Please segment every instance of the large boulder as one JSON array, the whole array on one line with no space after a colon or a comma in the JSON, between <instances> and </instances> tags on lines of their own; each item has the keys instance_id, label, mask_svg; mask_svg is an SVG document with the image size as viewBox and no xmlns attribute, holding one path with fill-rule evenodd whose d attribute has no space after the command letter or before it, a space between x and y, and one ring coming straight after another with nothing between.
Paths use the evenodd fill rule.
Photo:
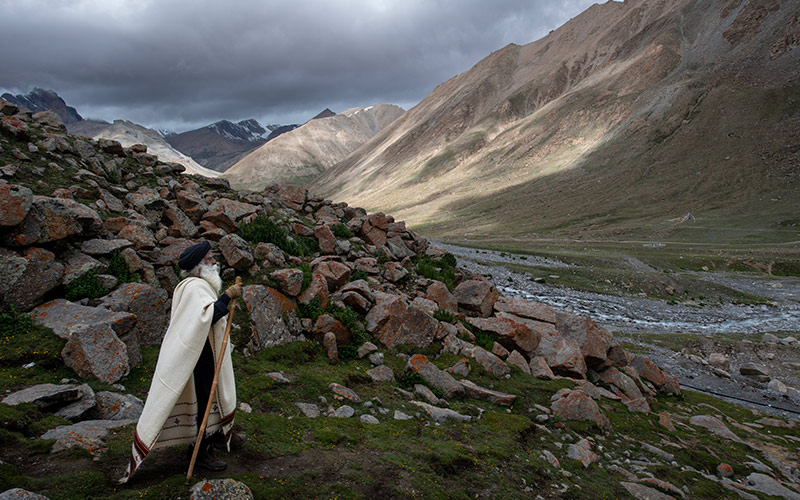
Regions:
<instances>
[{"instance_id":1,"label":"large boulder","mask_svg":"<svg viewBox=\"0 0 800 500\"><path fill-rule=\"evenodd\" d=\"M587 365L591 368L599 368L606 362L609 350L619 344L612 334L592 320L577 315L559 311L555 314L557 319L556 328L563 338L575 340L580 347L581 352Z\"/></svg>"},{"instance_id":2,"label":"large boulder","mask_svg":"<svg viewBox=\"0 0 800 500\"><path fill-rule=\"evenodd\" d=\"M632 411L648 414L650 413L650 407L645 396L640 390L635 381L627 375L613 367L611 367L600 375L600 381L611 385L611 389L616 395L620 397L623 403Z\"/></svg>"},{"instance_id":3,"label":"large boulder","mask_svg":"<svg viewBox=\"0 0 800 500\"><path fill-rule=\"evenodd\" d=\"M304 339L300 322L296 314L296 307L294 302L273 288L257 285L251 285L243 287L243 298L250 315L253 330L250 345L254 350L280 345Z\"/></svg>"},{"instance_id":4,"label":"large boulder","mask_svg":"<svg viewBox=\"0 0 800 500\"><path fill-rule=\"evenodd\" d=\"M54 260L55 256L52 252L39 248L27 248L20 254L0 247L0 311L11 304L18 309L26 311L38 305L46 294L61 284L64 273L64 265Z\"/></svg>"},{"instance_id":5,"label":"large boulder","mask_svg":"<svg viewBox=\"0 0 800 500\"><path fill-rule=\"evenodd\" d=\"M313 270L325 277L329 290L329 291L333 291L341 287L347 283L350 278L351 270L349 266L340 262L334 261L322 261Z\"/></svg>"},{"instance_id":6,"label":"large boulder","mask_svg":"<svg viewBox=\"0 0 800 500\"><path fill-rule=\"evenodd\" d=\"M472 358L477 362L489 373L498 378L500 378L510 373L511 369L498 357L479 346L476 346L472 352Z\"/></svg>"},{"instance_id":7,"label":"large boulder","mask_svg":"<svg viewBox=\"0 0 800 500\"><path fill-rule=\"evenodd\" d=\"M20 224L3 235L4 243L11 246L27 246L55 241L76 235L90 235L97 234L102 228L102 220L96 212L82 204L70 199L33 196L32 204L26 217Z\"/></svg>"},{"instance_id":8,"label":"large boulder","mask_svg":"<svg viewBox=\"0 0 800 500\"><path fill-rule=\"evenodd\" d=\"M473 326L482 330L494 333L498 336L498 342L511 351L516 349L526 353L534 350L538 345L542 333L533 330L523 323L507 317L492 317L490 318L467 318L466 321Z\"/></svg>"},{"instance_id":9,"label":"large boulder","mask_svg":"<svg viewBox=\"0 0 800 500\"><path fill-rule=\"evenodd\" d=\"M498 291L489 281L484 278L475 278L460 283L455 289L453 293L458 303L458 305L467 311L482 317L489 317L493 310L494 305L499 295Z\"/></svg>"},{"instance_id":10,"label":"large boulder","mask_svg":"<svg viewBox=\"0 0 800 500\"><path fill-rule=\"evenodd\" d=\"M96 324L108 324L118 336L126 335L136 324L137 317L132 313L111 311L104 308L84 306L70 302L64 299L56 299L36 307L31 313L31 317L35 323L52 329L56 335L67 340L75 332Z\"/></svg>"},{"instance_id":11,"label":"large boulder","mask_svg":"<svg viewBox=\"0 0 800 500\"><path fill-rule=\"evenodd\" d=\"M447 287L443 282L434 280L428 287L426 291L426 298L433 301L437 304L439 309L455 314L458 309L458 303L454 295L449 291Z\"/></svg>"},{"instance_id":12,"label":"large boulder","mask_svg":"<svg viewBox=\"0 0 800 500\"><path fill-rule=\"evenodd\" d=\"M344 345L350 343L352 334L348 328L337 319L327 314L321 314L314 323L312 332L316 337L320 338L324 337L327 333L331 333L334 335L337 345Z\"/></svg>"},{"instance_id":13,"label":"large boulder","mask_svg":"<svg viewBox=\"0 0 800 500\"><path fill-rule=\"evenodd\" d=\"M238 270L243 271L249 269L254 262L254 258L250 248L249 243L239 236L235 234L228 234L219 241L219 248L227 262L230 266Z\"/></svg>"},{"instance_id":14,"label":"large boulder","mask_svg":"<svg viewBox=\"0 0 800 500\"><path fill-rule=\"evenodd\" d=\"M565 339L557 333L547 335L543 335L540 339L539 344L534 352L535 355L541 356L546 360L549 367L556 373L572 377L581 379L585 378L586 372L586 365L578 344L575 340L569 339Z\"/></svg>"},{"instance_id":15,"label":"large boulder","mask_svg":"<svg viewBox=\"0 0 800 500\"><path fill-rule=\"evenodd\" d=\"M294 297L300 293L302 286L304 276L302 271L298 269L281 269L273 272L270 275L278 284L283 292L287 295Z\"/></svg>"},{"instance_id":16,"label":"large boulder","mask_svg":"<svg viewBox=\"0 0 800 500\"><path fill-rule=\"evenodd\" d=\"M166 205L166 209L164 212L164 216L172 222L170 229L173 235L188 238L194 238L198 233L198 229L195 222L174 203L170 201L165 201Z\"/></svg>"},{"instance_id":17,"label":"large boulder","mask_svg":"<svg viewBox=\"0 0 800 500\"><path fill-rule=\"evenodd\" d=\"M121 286L103 299L103 306L113 311L130 313L136 315L136 324L129 332L136 336L141 346L156 346L160 345L168 325L170 305L166 291L160 288L155 288L145 283L128 283Z\"/></svg>"},{"instance_id":18,"label":"large boulder","mask_svg":"<svg viewBox=\"0 0 800 500\"><path fill-rule=\"evenodd\" d=\"M286 185L277 185L274 193L277 198L286 206L296 211L301 211L308 198L308 191L305 189L298 186Z\"/></svg>"},{"instance_id":19,"label":"large boulder","mask_svg":"<svg viewBox=\"0 0 800 500\"><path fill-rule=\"evenodd\" d=\"M428 360L426 356L422 354L415 354L409 358L406 366L406 370L418 373L425 381L433 387L439 389L446 398L450 398L464 393L464 387L456 381L449 373L441 370Z\"/></svg>"},{"instance_id":20,"label":"large boulder","mask_svg":"<svg viewBox=\"0 0 800 500\"><path fill-rule=\"evenodd\" d=\"M117 336L114 331L108 323L95 323L73 333L62 350L62 356L66 365L73 369L80 377L93 377L110 384L116 383L120 379L128 374L130 369L127 347Z\"/></svg>"},{"instance_id":21,"label":"large boulder","mask_svg":"<svg viewBox=\"0 0 800 500\"><path fill-rule=\"evenodd\" d=\"M203 215L202 220L206 220L230 233L237 230L239 221L248 215L255 214L258 210L257 206L224 198L219 198L211 204L207 212Z\"/></svg>"},{"instance_id":22,"label":"large boulder","mask_svg":"<svg viewBox=\"0 0 800 500\"><path fill-rule=\"evenodd\" d=\"M667 371L660 368L648 357L637 355L632 358L630 362L630 366L634 367L638 372L641 377L655 385L658 390L667 394L674 395L680 395L680 388L676 377Z\"/></svg>"},{"instance_id":23,"label":"large boulder","mask_svg":"<svg viewBox=\"0 0 800 500\"><path fill-rule=\"evenodd\" d=\"M176 202L179 208L196 224L198 224L208 209L208 206L201 194L191 189L183 189L176 192Z\"/></svg>"},{"instance_id":24,"label":"large boulder","mask_svg":"<svg viewBox=\"0 0 800 500\"><path fill-rule=\"evenodd\" d=\"M32 403L38 408L44 411L54 411L58 409L71 404L81 399L83 395L81 386L76 384L38 384L12 393L2 399L2 403L11 406L15 406L24 403Z\"/></svg>"},{"instance_id":25,"label":"large boulder","mask_svg":"<svg viewBox=\"0 0 800 500\"><path fill-rule=\"evenodd\" d=\"M126 240L133 244L134 248L142 250L151 249L155 247L157 243L153 232L144 224L137 222L129 222L122 227L117 234L118 238Z\"/></svg>"},{"instance_id":26,"label":"large boulder","mask_svg":"<svg viewBox=\"0 0 800 500\"><path fill-rule=\"evenodd\" d=\"M336 238L330 228L324 224L314 229L314 235L319 242L321 255L336 255L338 246Z\"/></svg>"},{"instance_id":27,"label":"large boulder","mask_svg":"<svg viewBox=\"0 0 800 500\"><path fill-rule=\"evenodd\" d=\"M591 397L581 390L577 390L561 389L554 397L551 407L555 414L565 420L592 421L602 428L611 428L610 421L602 412L597 404Z\"/></svg>"},{"instance_id":28,"label":"large boulder","mask_svg":"<svg viewBox=\"0 0 800 500\"><path fill-rule=\"evenodd\" d=\"M32 191L26 187L12 184L0 185L0 227L6 228L15 226L21 223L26 217L32 205L33 197Z\"/></svg>"},{"instance_id":29,"label":"large boulder","mask_svg":"<svg viewBox=\"0 0 800 500\"><path fill-rule=\"evenodd\" d=\"M385 307L382 303L375 315L371 314L380 306L376 304L367 316L368 329L372 326L371 333L388 348L392 348L398 345L413 345L419 347L426 347L433 341L438 328L438 321L427 314L421 309L413 305L408 306L401 300L393 300Z\"/></svg>"},{"instance_id":30,"label":"large boulder","mask_svg":"<svg viewBox=\"0 0 800 500\"><path fill-rule=\"evenodd\" d=\"M330 297L329 295L327 281L321 273L314 272L310 283L307 289L298 297L298 301L303 304L308 305L315 301L319 303L320 307L326 308Z\"/></svg>"},{"instance_id":31,"label":"large boulder","mask_svg":"<svg viewBox=\"0 0 800 500\"><path fill-rule=\"evenodd\" d=\"M555 324L557 316L555 310L544 304L531 302L520 298L511 298L500 296L494 305L494 309L499 313L508 313L516 316L554 324Z\"/></svg>"}]
</instances>

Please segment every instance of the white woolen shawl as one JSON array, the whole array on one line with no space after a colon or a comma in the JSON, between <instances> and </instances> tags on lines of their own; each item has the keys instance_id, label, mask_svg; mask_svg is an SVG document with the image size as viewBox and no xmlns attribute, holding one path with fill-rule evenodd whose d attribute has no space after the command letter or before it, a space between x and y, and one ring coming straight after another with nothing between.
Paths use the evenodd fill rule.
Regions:
<instances>
[{"instance_id":1,"label":"white woolen shawl","mask_svg":"<svg viewBox=\"0 0 800 500\"><path fill-rule=\"evenodd\" d=\"M198 433L197 418L198 408L193 376L193 371L208 337L216 361L219 355L228 318L222 318L211 327L217 294L210 284L201 278L191 277L180 282L174 291L170 323L162 343L151 385L143 411L137 425L127 477L122 480L127 481L147 454L153 449L185 443L194 443ZM217 385L205 433L210 434L222 428L227 435L231 430L236 404L236 390L229 342L225 351Z\"/></svg>"}]
</instances>

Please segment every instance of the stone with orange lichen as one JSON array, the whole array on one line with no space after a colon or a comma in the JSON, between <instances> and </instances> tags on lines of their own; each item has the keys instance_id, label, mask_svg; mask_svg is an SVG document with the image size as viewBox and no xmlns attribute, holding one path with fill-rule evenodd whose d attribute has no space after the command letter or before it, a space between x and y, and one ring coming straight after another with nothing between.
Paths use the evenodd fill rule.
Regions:
<instances>
[{"instance_id":1,"label":"stone with orange lichen","mask_svg":"<svg viewBox=\"0 0 800 500\"><path fill-rule=\"evenodd\" d=\"M32 205L33 195L31 190L23 186L10 184L0 186L0 227L12 227L21 223L27 215Z\"/></svg>"},{"instance_id":2,"label":"stone with orange lichen","mask_svg":"<svg viewBox=\"0 0 800 500\"><path fill-rule=\"evenodd\" d=\"M113 311L126 312L136 315L136 322L131 331L137 338L141 346L156 346L160 345L168 325L169 313L169 299L166 291L160 288L156 288L144 283L128 283L122 285L107 296L103 298L103 306Z\"/></svg>"},{"instance_id":3,"label":"stone with orange lichen","mask_svg":"<svg viewBox=\"0 0 800 500\"><path fill-rule=\"evenodd\" d=\"M425 347L431 344L439 328L438 321L414 305L408 306L400 300L395 300L389 305L385 320L381 325L375 328L372 332L374 336L390 349L398 345L413 345L419 347ZM372 309L378 308L377 304ZM370 318L368 314L368 323Z\"/></svg>"},{"instance_id":4,"label":"stone with orange lichen","mask_svg":"<svg viewBox=\"0 0 800 500\"><path fill-rule=\"evenodd\" d=\"M53 253L47 250L39 248L29 248L20 253L0 248L0 303L16 306L18 310L26 311L38 305L46 294L61 284L64 273L64 265L56 261Z\"/></svg>"},{"instance_id":5,"label":"stone with orange lichen","mask_svg":"<svg viewBox=\"0 0 800 500\"><path fill-rule=\"evenodd\" d=\"M580 390L575 390L563 389L556 394L561 396L554 400L551 404L551 408L555 414L565 420L592 421L602 428L610 429L611 425L609 419L604 415L595 401L587 394Z\"/></svg>"},{"instance_id":6,"label":"stone with orange lichen","mask_svg":"<svg viewBox=\"0 0 800 500\"><path fill-rule=\"evenodd\" d=\"M72 333L62 351L62 356L66 365L71 368L80 376L85 378L90 377L112 384L128 374L130 370L127 347L117 336L108 323L94 323Z\"/></svg>"},{"instance_id":7,"label":"stone with orange lichen","mask_svg":"<svg viewBox=\"0 0 800 500\"><path fill-rule=\"evenodd\" d=\"M427 357L421 354L415 354L409 358L405 369L417 373L427 382L433 387L440 389L446 398L450 398L464 393L464 388L448 373L441 370L429 361Z\"/></svg>"},{"instance_id":8,"label":"stone with orange lichen","mask_svg":"<svg viewBox=\"0 0 800 500\"><path fill-rule=\"evenodd\" d=\"M249 346L255 350L284 344L305 339L302 335L302 325L296 314L296 306L293 301L275 289L259 285L251 285L243 287L243 299L248 310L253 330Z\"/></svg>"}]
</instances>

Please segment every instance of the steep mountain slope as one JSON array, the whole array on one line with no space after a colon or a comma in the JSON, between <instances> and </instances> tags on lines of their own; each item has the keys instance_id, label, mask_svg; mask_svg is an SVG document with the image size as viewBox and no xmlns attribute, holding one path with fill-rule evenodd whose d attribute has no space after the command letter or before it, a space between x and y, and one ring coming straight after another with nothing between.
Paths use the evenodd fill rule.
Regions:
<instances>
[{"instance_id":1,"label":"steep mountain slope","mask_svg":"<svg viewBox=\"0 0 800 500\"><path fill-rule=\"evenodd\" d=\"M51 110L58 114L64 123L68 124L80 121L83 119L76 109L67 105L65 101L54 91L43 89L35 86L28 94L13 95L9 93L4 93L0 98L26 109L34 113L42 111Z\"/></svg>"},{"instance_id":2,"label":"steep mountain slope","mask_svg":"<svg viewBox=\"0 0 800 500\"><path fill-rule=\"evenodd\" d=\"M191 158L176 150L157 132L126 120L115 120L113 124L107 124L95 121L83 121L69 124L68 129L70 133L97 139L101 138L117 140L125 147L129 147L135 144L145 144L148 148L148 152L158 156L161 161L179 163L184 165L189 172L208 177L218 177L219 173L201 166Z\"/></svg>"},{"instance_id":3,"label":"steep mountain slope","mask_svg":"<svg viewBox=\"0 0 800 500\"><path fill-rule=\"evenodd\" d=\"M437 87L429 96L353 154L321 175L310 186L325 196L395 213L428 234L453 238L498 235L522 239L537 234L590 237L651 236L661 221L690 212L713 227L732 226L736 231L698 231L698 240L714 235L732 241L767 226L776 230L797 218L800 165L800 49L800 5L787 1L629 1L595 5L539 41L522 46L510 45L488 56L468 71ZM785 237L797 240L797 230L790 229Z\"/></svg>"},{"instance_id":4,"label":"steep mountain slope","mask_svg":"<svg viewBox=\"0 0 800 500\"><path fill-rule=\"evenodd\" d=\"M197 129L168 137L167 142L177 150L189 156L203 166L216 171L224 171L239 160L244 155L265 143L270 130L264 128L255 120L250 119L235 123L225 120Z\"/></svg>"},{"instance_id":5,"label":"steep mountain slope","mask_svg":"<svg viewBox=\"0 0 800 500\"><path fill-rule=\"evenodd\" d=\"M328 109L305 124L270 141L243 158L224 173L223 177L229 180L232 186L241 189L260 190L272 183L304 184L312 180L327 168L348 155L400 116L404 111L396 105L381 104L362 108L354 108L333 116L321 117L331 113Z\"/></svg>"}]
</instances>

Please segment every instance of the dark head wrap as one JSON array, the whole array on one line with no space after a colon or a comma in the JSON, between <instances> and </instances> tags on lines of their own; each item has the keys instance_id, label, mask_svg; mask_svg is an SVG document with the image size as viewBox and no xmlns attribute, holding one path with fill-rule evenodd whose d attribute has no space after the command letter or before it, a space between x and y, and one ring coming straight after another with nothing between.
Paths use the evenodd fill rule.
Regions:
<instances>
[{"instance_id":1,"label":"dark head wrap","mask_svg":"<svg viewBox=\"0 0 800 500\"><path fill-rule=\"evenodd\" d=\"M201 243L193 245L189 247L181 253L178 262L179 269L190 270L200 263L211 248L209 241L202 241Z\"/></svg>"}]
</instances>

